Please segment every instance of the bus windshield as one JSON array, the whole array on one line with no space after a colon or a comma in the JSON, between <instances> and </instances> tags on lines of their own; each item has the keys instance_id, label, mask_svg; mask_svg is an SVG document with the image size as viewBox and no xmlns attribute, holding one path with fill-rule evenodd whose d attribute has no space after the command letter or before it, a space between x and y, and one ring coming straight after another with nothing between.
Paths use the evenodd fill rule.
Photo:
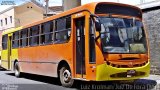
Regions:
<instances>
[{"instance_id":1,"label":"bus windshield","mask_svg":"<svg viewBox=\"0 0 160 90\"><path fill-rule=\"evenodd\" d=\"M100 35L102 46L103 52L112 53L146 53L147 49L146 43L146 39L144 30L142 22L138 20L132 19L119 18L107 17L101 17L99 18L101 25L101 35Z\"/></svg>"}]
</instances>

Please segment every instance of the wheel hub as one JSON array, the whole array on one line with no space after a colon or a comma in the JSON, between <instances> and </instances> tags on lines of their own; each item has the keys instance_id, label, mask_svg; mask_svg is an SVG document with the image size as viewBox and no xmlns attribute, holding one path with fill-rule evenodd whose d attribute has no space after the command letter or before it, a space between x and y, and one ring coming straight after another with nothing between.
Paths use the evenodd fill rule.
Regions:
<instances>
[{"instance_id":1,"label":"wheel hub","mask_svg":"<svg viewBox=\"0 0 160 90\"><path fill-rule=\"evenodd\" d=\"M15 75L17 75L18 77L19 73L19 69L17 65L15 67Z\"/></svg>"},{"instance_id":2,"label":"wheel hub","mask_svg":"<svg viewBox=\"0 0 160 90\"><path fill-rule=\"evenodd\" d=\"M71 79L71 74L69 70L65 70L63 73L63 79L65 82L69 82Z\"/></svg>"}]
</instances>

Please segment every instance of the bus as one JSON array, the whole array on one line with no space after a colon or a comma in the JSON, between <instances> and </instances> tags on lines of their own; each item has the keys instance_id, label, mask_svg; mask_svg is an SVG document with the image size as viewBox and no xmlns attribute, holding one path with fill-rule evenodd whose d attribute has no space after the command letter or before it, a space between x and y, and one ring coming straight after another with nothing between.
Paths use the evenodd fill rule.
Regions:
<instances>
[{"instance_id":1,"label":"bus","mask_svg":"<svg viewBox=\"0 0 160 90\"><path fill-rule=\"evenodd\" d=\"M2 67L8 70L14 70L15 76L19 77L23 72L28 73L47 76L56 77L60 79L62 86L67 87L71 87L76 79L80 80L93 81L100 81L123 80L135 80L140 78L149 76L150 70L150 62L148 40L147 33L142 22L142 13L140 9L134 6L125 4L109 2L95 2L87 4L69 10L57 15L51 16L40 21L32 23L28 25L15 28L3 32L2 39Z\"/></svg>"}]
</instances>

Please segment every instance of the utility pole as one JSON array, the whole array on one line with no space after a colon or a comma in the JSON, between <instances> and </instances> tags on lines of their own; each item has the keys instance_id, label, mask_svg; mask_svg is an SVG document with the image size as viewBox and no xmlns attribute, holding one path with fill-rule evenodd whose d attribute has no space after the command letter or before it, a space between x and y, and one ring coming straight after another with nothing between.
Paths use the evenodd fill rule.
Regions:
<instances>
[{"instance_id":1,"label":"utility pole","mask_svg":"<svg viewBox=\"0 0 160 90\"><path fill-rule=\"evenodd\" d=\"M46 5L46 13L45 11L46 17L47 17L49 4L48 5L49 1L50 0L45 0L46 4L45 7Z\"/></svg>"}]
</instances>

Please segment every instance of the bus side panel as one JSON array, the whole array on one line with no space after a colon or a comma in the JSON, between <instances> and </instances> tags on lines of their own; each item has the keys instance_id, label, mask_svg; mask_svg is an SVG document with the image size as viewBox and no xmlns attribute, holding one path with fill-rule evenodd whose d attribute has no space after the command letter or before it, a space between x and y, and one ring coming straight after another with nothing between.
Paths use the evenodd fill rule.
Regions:
<instances>
[{"instance_id":1,"label":"bus side panel","mask_svg":"<svg viewBox=\"0 0 160 90\"><path fill-rule=\"evenodd\" d=\"M20 48L19 51L19 59L20 65L22 72L24 72L36 74L42 75L49 76L57 77L57 71L58 63L62 60L67 60L68 63L70 63L72 53L71 52L71 44L67 43L68 44L56 44L52 45L40 46L25 48Z\"/></svg>"},{"instance_id":2,"label":"bus side panel","mask_svg":"<svg viewBox=\"0 0 160 90\"><path fill-rule=\"evenodd\" d=\"M12 65L11 63L12 67L11 65L12 71L14 66L14 61L17 60L18 60L18 49L12 49L11 54L12 52L11 56L12 54L11 59Z\"/></svg>"},{"instance_id":3,"label":"bus side panel","mask_svg":"<svg viewBox=\"0 0 160 90\"><path fill-rule=\"evenodd\" d=\"M18 50L18 54L20 67L22 72L25 72L32 73L30 72L34 70L31 61L32 63L32 59L35 54L36 57L35 48L36 47L29 47L31 48L26 47L24 48L19 48Z\"/></svg>"},{"instance_id":4,"label":"bus side panel","mask_svg":"<svg viewBox=\"0 0 160 90\"><path fill-rule=\"evenodd\" d=\"M2 50L1 54L2 52L1 57L2 62L1 60L1 66L6 69L8 69L8 50Z\"/></svg>"}]
</instances>

